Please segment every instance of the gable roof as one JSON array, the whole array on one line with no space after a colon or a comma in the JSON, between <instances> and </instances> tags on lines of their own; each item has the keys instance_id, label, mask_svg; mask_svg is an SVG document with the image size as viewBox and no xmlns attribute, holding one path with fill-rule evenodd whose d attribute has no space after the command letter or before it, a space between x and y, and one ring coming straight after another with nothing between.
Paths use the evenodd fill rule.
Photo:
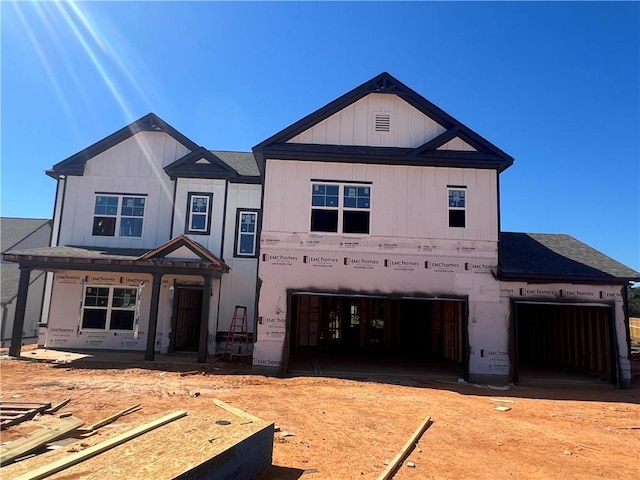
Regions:
<instances>
[{"instance_id":1,"label":"gable roof","mask_svg":"<svg viewBox=\"0 0 640 480\"><path fill-rule=\"evenodd\" d=\"M6 251L11 249L17 244L34 233L47 224L52 222L48 219L19 218L5 217L0 217L0 251Z\"/></svg>"},{"instance_id":2,"label":"gable roof","mask_svg":"<svg viewBox=\"0 0 640 480\"><path fill-rule=\"evenodd\" d=\"M347 146L331 146L321 155L305 157L307 144L288 144L289 140L368 95L374 93L393 94L399 97L446 129L443 134L415 149L408 148L378 147L358 146L354 148L361 154L357 160L366 162L369 158L376 163L381 163L380 156L387 155L387 159L414 165L437 165L468 166L480 168L494 168L501 172L513 163L513 158L404 84L385 71L377 76L366 82L265 140L253 148L260 169L263 173L267 155L283 159L294 158L304 160L311 160L323 157L328 161L340 161L340 157L355 149ZM479 151L476 152L440 151L436 149L457 136Z\"/></svg>"},{"instance_id":3,"label":"gable roof","mask_svg":"<svg viewBox=\"0 0 640 480\"><path fill-rule=\"evenodd\" d=\"M61 175L72 175L79 176L83 175L86 162L92 158L104 152L114 146L141 132L163 132L169 135L190 150L194 150L198 149L198 145L168 124L154 113L150 113L79 152L53 166L52 169L46 171L46 174L56 179Z\"/></svg>"},{"instance_id":4,"label":"gable roof","mask_svg":"<svg viewBox=\"0 0 640 480\"><path fill-rule=\"evenodd\" d=\"M183 247L185 247L197 256L203 261L211 263L225 272L227 272L231 269L223 261L207 249L198 243L183 235L181 235L170 240L164 244L140 256L137 260L162 260L170 254L178 250Z\"/></svg>"},{"instance_id":5,"label":"gable roof","mask_svg":"<svg viewBox=\"0 0 640 480\"><path fill-rule=\"evenodd\" d=\"M498 275L501 280L527 280L548 282L553 281L564 281L576 283L623 284L633 281L640 281L640 273L628 267L569 235L563 234L547 234L502 232L500 236L500 262Z\"/></svg>"},{"instance_id":6,"label":"gable roof","mask_svg":"<svg viewBox=\"0 0 640 480\"><path fill-rule=\"evenodd\" d=\"M231 182L260 183L260 173L257 167L253 154L246 152L233 152L211 151L201 147L168 165L164 169L168 176L173 179L178 177L185 178L225 179Z\"/></svg>"}]
</instances>

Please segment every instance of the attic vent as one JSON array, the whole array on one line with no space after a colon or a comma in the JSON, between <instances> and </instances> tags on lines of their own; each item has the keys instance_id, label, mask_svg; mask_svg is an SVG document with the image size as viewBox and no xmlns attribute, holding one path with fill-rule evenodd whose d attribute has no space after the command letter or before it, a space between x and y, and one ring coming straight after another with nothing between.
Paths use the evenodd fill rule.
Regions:
<instances>
[{"instance_id":1,"label":"attic vent","mask_svg":"<svg viewBox=\"0 0 640 480\"><path fill-rule=\"evenodd\" d=\"M194 163L199 164L209 164L210 162L208 160L204 159L200 159Z\"/></svg>"},{"instance_id":2,"label":"attic vent","mask_svg":"<svg viewBox=\"0 0 640 480\"><path fill-rule=\"evenodd\" d=\"M390 132L390 113L376 113L374 121L375 132Z\"/></svg>"}]
</instances>

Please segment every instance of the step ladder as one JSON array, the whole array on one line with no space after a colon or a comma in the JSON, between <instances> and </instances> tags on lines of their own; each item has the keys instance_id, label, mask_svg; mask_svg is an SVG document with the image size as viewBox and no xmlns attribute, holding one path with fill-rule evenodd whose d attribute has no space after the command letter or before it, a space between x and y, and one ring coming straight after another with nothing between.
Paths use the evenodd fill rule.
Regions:
<instances>
[{"instance_id":1,"label":"step ladder","mask_svg":"<svg viewBox=\"0 0 640 480\"><path fill-rule=\"evenodd\" d=\"M228 354L229 360L233 360L233 357L242 357L249 358L249 335L247 321L247 306L235 306L230 328L226 339L223 356L223 360Z\"/></svg>"}]
</instances>

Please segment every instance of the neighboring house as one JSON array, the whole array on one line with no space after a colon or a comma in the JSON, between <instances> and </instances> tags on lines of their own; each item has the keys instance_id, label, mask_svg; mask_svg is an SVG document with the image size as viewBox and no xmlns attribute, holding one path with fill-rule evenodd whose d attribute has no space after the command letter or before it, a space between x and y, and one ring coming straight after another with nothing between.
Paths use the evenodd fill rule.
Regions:
<instances>
[{"instance_id":1,"label":"neighboring house","mask_svg":"<svg viewBox=\"0 0 640 480\"><path fill-rule=\"evenodd\" d=\"M46 248L24 250L15 247L3 258L20 263L21 268L53 273L45 298L46 328L42 328L40 343L51 348L79 348L145 350L145 359L152 360L155 352L196 352L199 361L217 352L218 344L225 339L236 304L246 306L249 318L253 319L255 305L257 260L256 255L261 187L259 172L252 153L209 151L199 146L152 113L54 166L47 174L58 181L51 245Z\"/></svg>"},{"instance_id":2,"label":"neighboring house","mask_svg":"<svg viewBox=\"0 0 640 480\"><path fill-rule=\"evenodd\" d=\"M516 381L532 373L565 370L627 386L631 380L626 285L640 279L640 274L569 236L500 232L499 174L512 165L513 158L387 73L382 73L254 147L253 153L213 152L199 146L151 113L47 171L58 183L50 247L12 250L3 257L22 266L16 304L26 305L30 270L53 272L43 300L46 322L40 342L48 347L142 350L150 361L156 352L195 351L199 362L221 350L236 305L246 306L253 338L254 371L281 374L298 361L339 358L356 364L366 357L387 360L411 358L428 371L485 383ZM18 307L10 354L18 355L24 314Z\"/></svg>"},{"instance_id":3,"label":"neighboring house","mask_svg":"<svg viewBox=\"0 0 640 480\"><path fill-rule=\"evenodd\" d=\"M51 220L41 219L0 217L0 250L25 249L48 246L51 239ZM13 326L20 273L19 266L15 263L2 261L0 268L1 287L0 310L0 331L1 347L9 346ZM41 319L45 277L44 272L32 271L29 280L29 290L22 333L22 344L36 343L38 334L38 325Z\"/></svg>"},{"instance_id":4,"label":"neighboring house","mask_svg":"<svg viewBox=\"0 0 640 480\"><path fill-rule=\"evenodd\" d=\"M259 272L261 283L253 364L260 371L282 372L299 358L349 354L357 363L365 354L390 359L394 356L411 356L433 372L447 372L477 383L517 381L523 373L564 369L594 374L625 386L631 379L625 294L628 281L640 279L640 274L567 235L500 233L499 174L512 165L513 158L385 72L358 87L254 147L255 154L264 177L264 191Z\"/></svg>"}]
</instances>

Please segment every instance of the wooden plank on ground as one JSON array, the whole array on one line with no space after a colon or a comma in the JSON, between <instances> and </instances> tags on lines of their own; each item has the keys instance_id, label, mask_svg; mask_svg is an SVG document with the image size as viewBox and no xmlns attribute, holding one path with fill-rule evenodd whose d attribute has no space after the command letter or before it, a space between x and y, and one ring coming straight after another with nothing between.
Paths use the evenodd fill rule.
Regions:
<instances>
[{"instance_id":1,"label":"wooden plank on ground","mask_svg":"<svg viewBox=\"0 0 640 480\"><path fill-rule=\"evenodd\" d=\"M0 447L0 466L3 466L42 447L48 443L57 439L76 429L85 422L75 417L67 417L69 418L59 419L52 427L44 427L8 444L8 445Z\"/></svg>"},{"instance_id":2,"label":"wooden plank on ground","mask_svg":"<svg viewBox=\"0 0 640 480\"><path fill-rule=\"evenodd\" d=\"M103 420L97 422L81 430L86 431L92 431L97 429L112 422L121 417L130 413L140 408L138 407L142 404L138 403L134 405L103 419Z\"/></svg>"},{"instance_id":3,"label":"wooden plank on ground","mask_svg":"<svg viewBox=\"0 0 640 480\"><path fill-rule=\"evenodd\" d=\"M31 419L40 413L51 407L51 403L18 402L8 401L0 401L0 429L3 429Z\"/></svg>"},{"instance_id":4,"label":"wooden plank on ground","mask_svg":"<svg viewBox=\"0 0 640 480\"><path fill-rule=\"evenodd\" d=\"M259 418L252 415L242 410L232 406L222 401L217 399L213 399L213 403L217 406L229 412L234 414L239 417L246 420L260 420Z\"/></svg>"},{"instance_id":5,"label":"wooden plank on ground","mask_svg":"<svg viewBox=\"0 0 640 480\"><path fill-rule=\"evenodd\" d=\"M390 463L387 467L380 475L377 480L386 480L390 479L399 467L402 462L408 455L417 442L428 427L430 425L431 417L427 416L420 426L412 435L399 452Z\"/></svg>"},{"instance_id":6,"label":"wooden plank on ground","mask_svg":"<svg viewBox=\"0 0 640 480\"><path fill-rule=\"evenodd\" d=\"M129 440L148 432L187 415L187 411L177 411L154 421L141 426L76 453L22 475L14 480L38 480L54 474L126 442Z\"/></svg>"},{"instance_id":7,"label":"wooden plank on ground","mask_svg":"<svg viewBox=\"0 0 640 480\"><path fill-rule=\"evenodd\" d=\"M45 409L45 413L50 414L52 414L56 412L68 404L71 400L71 398L68 398L52 406L46 410Z\"/></svg>"}]
</instances>

